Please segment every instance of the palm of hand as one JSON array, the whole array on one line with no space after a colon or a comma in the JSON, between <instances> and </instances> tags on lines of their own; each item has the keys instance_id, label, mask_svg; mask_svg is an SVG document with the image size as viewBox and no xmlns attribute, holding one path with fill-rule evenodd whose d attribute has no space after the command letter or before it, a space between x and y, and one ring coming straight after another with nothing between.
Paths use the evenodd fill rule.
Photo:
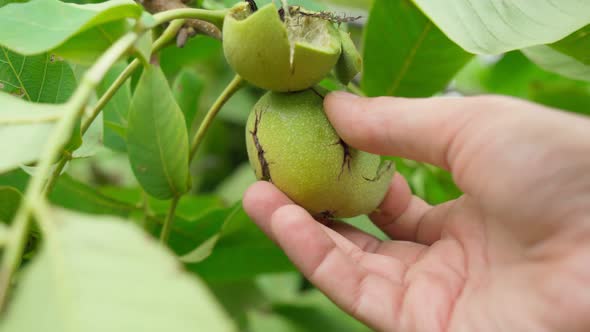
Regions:
<instances>
[{"instance_id":1,"label":"palm of hand","mask_svg":"<svg viewBox=\"0 0 590 332\"><path fill-rule=\"evenodd\" d=\"M537 124L520 131L522 119L539 110L523 110L518 117L504 111L490 117L475 111L461 117L458 109L452 116L453 124L443 123L432 114L407 113L407 117L423 117L421 131L428 132L435 126L441 146L397 137L395 130L388 131L394 124L376 116L373 120L365 114L361 117L349 111L337 119L331 119L337 129L348 126L337 122L348 121L358 129L356 133L339 132L345 139L370 152L395 154L433 163L452 170L457 183L467 194L457 200L433 207L412 195L403 177L396 176L379 212L370 216L377 225L394 240L382 242L345 224L320 225L269 183L257 183L245 195L244 206L265 232L278 242L301 271L339 306L377 330L391 331L584 331L590 326L590 296L581 290L590 279L588 241L587 204L590 199L590 180L579 177L588 171L590 163L588 157L574 158L587 149L587 145L574 146L570 143L577 133L572 122L559 122L552 113L534 114ZM560 133L551 137L542 134L548 130ZM365 104L359 109L374 108L379 105ZM387 138L375 137L387 131ZM406 119L410 123L417 123L417 119ZM440 118L446 114L437 110Z\"/></svg>"}]
</instances>

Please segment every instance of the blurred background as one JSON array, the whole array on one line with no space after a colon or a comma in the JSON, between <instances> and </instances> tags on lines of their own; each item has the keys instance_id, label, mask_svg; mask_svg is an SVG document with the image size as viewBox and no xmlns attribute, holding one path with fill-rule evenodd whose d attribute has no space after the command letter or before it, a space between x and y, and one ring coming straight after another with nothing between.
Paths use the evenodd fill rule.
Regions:
<instances>
[{"instance_id":1,"label":"blurred background","mask_svg":"<svg viewBox=\"0 0 590 332\"><path fill-rule=\"evenodd\" d=\"M211 128L192 165L192 194L181 201L170 242L173 250L180 255L188 270L204 279L243 331L263 331L370 331L365 326L343 313L300 275L280 250L260 233L240 208L241 195L255 179L247 160L245 145L245 122L252 107L264 91L248 86L240 91L226 104ZM400 83L395 92L384 88L378 78L357 78L356 83L368 96L386 94L406 96L502 94L526 99L572 112L590 114L590 84L560 76L543 70L518 51L492 56L472 56L460 50L449 50L456 53L456 74L451 82L433 83L428 77L450 63L440 63L436 53L424 56L415 76L422 77L422 81ZM116 213L146 224L155 235L159 232L159 224L150 221L150 216L156 217L165 214L168 203L150 199L146 218L140 208L143 197L130 168L123 138L117 133L117 123L106 118L97 122L84 140L103 142L83 147L95 154L92 158L79 158L74 160L58 183L51 197L54 203L90 213ZM171 46L162 51L157 60L171 83L175 95L193 131L201 121L207 109L234 75L223 58L221 42L204 36L193 37L182 49ZM391 19L391 24L372 28L381 30L384 41L377 45L365 37L373 0L303 0L288 2L319 10L330 10L341 15L362 17L347 27L370 64L365 64L365 71L379 71L379 66L388 67L388 61L396 62L395 48L405 48L403 36L417 22L429 21L408 1L399 1L406 11ZM414 193L432 204L440 203L457 197L461 194L448 173L433 166L393 157L387 157L395 160L398 171L406 177ZM0 176L0 183L23 189L29 174L26 168ZM381 238L386 237L363 216L346 221ZM209 8L229 7L237 0L197 0L191 5ZM328 79L321 84L329 89L342 89L335 81ZM137 72L128 88L131 92L141 72ZM84 67L73 67L76 73L83 73ZM393 75L405 69L393 67ZM31 240L29 251L35 250L35 243ZM259 6L270 1L257 0ZM232 219L231 227L222 227ZM101 1L67 1L82 3ZM395 75L385 79L394 81ZM202 244L195 250L194 243Z\"/></svg>"}]
</instances>

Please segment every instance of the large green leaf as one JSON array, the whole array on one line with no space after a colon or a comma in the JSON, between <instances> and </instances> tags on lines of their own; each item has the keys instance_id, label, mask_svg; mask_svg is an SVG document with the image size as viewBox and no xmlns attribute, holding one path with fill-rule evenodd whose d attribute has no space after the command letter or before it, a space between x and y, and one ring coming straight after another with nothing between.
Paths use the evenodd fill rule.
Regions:
<instances>
[{"instance_id":1,"label":"large green leaf","mask_svg":"<svg viewBox=\"0 0 590 332\"><path fill-rule=\"evenodd\" d=\"M20 192L16 189L12 187L4 186L0 186L0 223L4 222L7 223L11 221L15 215L20 203L22 196Z\"/></svg>"},{"instance_id":2,"label":"large green leaf","mask_svg":"<svg viewBox=\"0 0 590 332\"><path fill-rule=\"evenodd\" d=\"M68 64L53 55L48 54L44 54L33 56L24 56L10 51L4 47L0 47L0 90L16 95L22 96L24 99L35 102L50 103L62 103L66 101L74 91L76 86L76 80L72 70Z\"/></svg>"},{"instance_id":3,"label":"large green leaf","mask_svg":"<svg viewBox=\"0 0 590 332\"><path fill-rule=\"evenodd\" d=\"M545 45L539 45L521 50L525 55L540 67L546 70L574 79L586 81L590 82L590 64L586 64L579 60Z\"/></svg>"},{"instance_id":4,"label":"large green leaf","mask_svg":"<svg viewBox=\"0 0 590 332\"><path fill-rule=\"evenodd\" d=\"M72 37L81 32L105 23L130 18L138 18L142 12L141 7L131 0L113 0L97 4L80 5L62 2L57 0L35 0L22 4L10 4L0 8L0 44L21 54L29 55L42 53L53 49L61 45Z\"/></svg>"},{"instance_id":5,"label":"large green leaf","mask_svg":"<svg viewBox=\"0 0 590 332\"><path fill-rule=\"evenodd\" d=\"M126 134L128 123L128 116L131 100L131 87L128 79L118 90L103 109L103 142L106 147L116 150L126 152ZM100 95L104 94L113 83L119 75L128 65L124 61L116 64L107 74L96 90Z\"/></svg>"},{"instance_id":6,"label":"large green leaf","mask_svg":"<svg viewBox=\"0 0 590 332\"><path fill-rule=\"evenodd\" d=\"M93 217L57 210L48 222L59 221L56 232L50 235L40 253L25 271L13 302L0 327L1 331L31 332L36 331L55 332L102 331L120 332L137 331L234 331L232 323L203 284L181 270L172 255L146 236L133 225L113 217Z\"/></svg>"},{"instance_id":7,"label":"large green leaf","mask_svg":"<svg viewBox=\"0 0 590 332\"><path fill-rule=\"evenodd\" d=\"M5 93L0 93L0 151L2 155L0 159L0 174L17 167L22 164L26 164L35 161L39 157L52 130L54 128L55 122L61 116L65 110L64 106L58 105L31 103Z\"/></svg>"},{"instance_id":8,"label":"large green leaf","mask_svg":"<svg viewBox=\"0 0 590 332\"><path fill-rule=\"evenodd\" d=\"M147 193L159 199L168 199L181 194L187 191L189 182L188 159L189 152L188 143L188 136L183 115L172 94L165 77L160 68L152 66L144 70L133 97L129 114L129 124L127 136L127 146L132 167L137 179Z\"/></svg>"},{"instance_id":9,"label":"large green leaf","mask_svg":"<svg viewBox=\"0 0 590 332\"><path fill-rule=\"evenodd\" d=\"M590 22L590 2L581 0L541 0L529 1L507 0L500 1L496 0L413 0L423 11L452 40L470 52L480 54L495 54L540 44L554 43L586 25Z\"/></svg>"},{"instance_id":10,"label":"large green leaf","mask_svg":"<svg viewBox=\"0 0 590 332\"><path fill-rule=\"evenodd\" d=\"M459 69L472 57L451 41L411 3L405 0L376 0L372 8L366 29L364 53L364 67L362 83L363 89L369 96L385 95L414 97L429 96L445 88L448 83Z\"/></svg>"}]
</instances>

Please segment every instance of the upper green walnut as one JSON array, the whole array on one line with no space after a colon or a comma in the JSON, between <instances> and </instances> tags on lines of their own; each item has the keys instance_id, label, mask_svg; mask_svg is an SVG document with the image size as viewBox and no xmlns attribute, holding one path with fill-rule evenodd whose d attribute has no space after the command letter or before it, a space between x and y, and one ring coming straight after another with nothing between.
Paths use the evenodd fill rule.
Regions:
<instances>
[{"instance_id":1,"label":"upper green walnut","mask_svg":"<svg viewBox=\"0 0 590 332\"><path fill-rule=\"evenodd\" d=\"M317 218L332 218L351 217L369 213L376 209L385 196L394 171L392 162L382 162L380 156L357 150L343 142L329 122L323 110L323 97L314 90L310 89L294 93L285 93L269 92L260 99L250 114L247 124L246 137L249 160L259 179L270 181L274 184L296 203L302 206Z\"/></svg>"},{"instance_id":2,"label":"upper green walnut","mask_svg":"<svg viewBox=\"0 0 590 332\"><path fill-rule=\"evenodd\" d=\"M234 6L224 21L223 32L223 46L226 59L235 72L254 85L264 89L283 92L303 90L312 86L322 80L336 64L341 52L341 38L339 32L330 21L310 15L299 7L291 7L288 13L279 14L275 5L271 3L253 12L248 2L241 2Z\"/></svg>"}]
</instances>

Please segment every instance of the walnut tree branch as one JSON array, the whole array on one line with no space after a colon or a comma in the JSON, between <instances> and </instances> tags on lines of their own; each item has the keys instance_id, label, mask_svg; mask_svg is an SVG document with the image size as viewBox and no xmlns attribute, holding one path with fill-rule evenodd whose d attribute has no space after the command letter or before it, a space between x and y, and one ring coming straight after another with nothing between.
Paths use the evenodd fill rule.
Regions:
<instances>
[{"instance_id":1,"label":"walnut tree branch","mask_svg":"<svg viewBox=\"0 0 590 332\"><path fill-rule=\"evenodd\" d=\"M178 33L176 41L178 47L183 47L190 37L200 34L206 35L217 39L221 39L221 32L219 28L212 23L197 19L188 19ZM145 9L154 14L171 10L183 8L191 8L186 5L192 1L189 0L138 0L143 5Z\"/></svg>"}]
</instances>

